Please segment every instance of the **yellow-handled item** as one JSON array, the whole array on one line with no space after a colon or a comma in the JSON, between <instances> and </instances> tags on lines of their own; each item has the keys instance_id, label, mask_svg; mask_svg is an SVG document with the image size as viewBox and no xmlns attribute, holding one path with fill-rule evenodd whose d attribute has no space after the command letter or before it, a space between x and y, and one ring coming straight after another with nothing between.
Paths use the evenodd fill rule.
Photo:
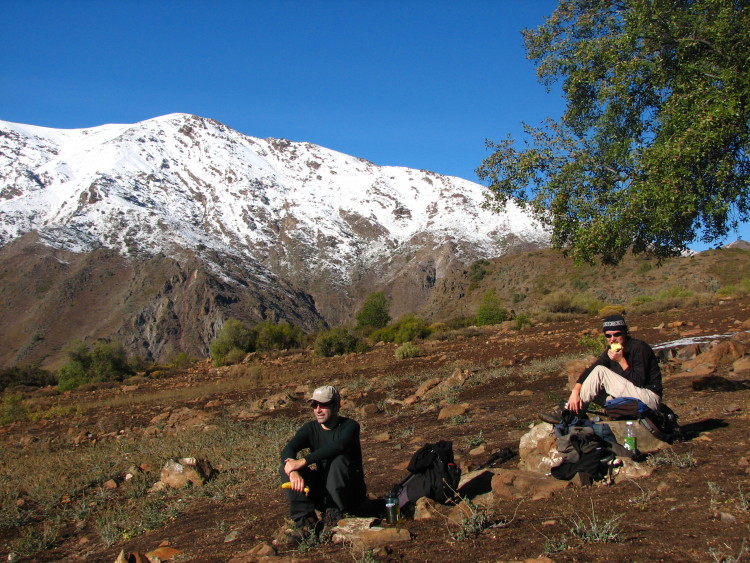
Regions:
<instances>
[{"instance_id":1,"label":"yellow-handled item","mask_svg":"<svg viewBox=\"0 0 750 563\"><path fill-rule=\"evenodd\" d=\"M291 482L285 482L280 485L280 488L285 489L290 489L293 487L292 486ZM305 486L303 490L306 495L309 493L309 487Z\"/></svg>"}]
</instances>

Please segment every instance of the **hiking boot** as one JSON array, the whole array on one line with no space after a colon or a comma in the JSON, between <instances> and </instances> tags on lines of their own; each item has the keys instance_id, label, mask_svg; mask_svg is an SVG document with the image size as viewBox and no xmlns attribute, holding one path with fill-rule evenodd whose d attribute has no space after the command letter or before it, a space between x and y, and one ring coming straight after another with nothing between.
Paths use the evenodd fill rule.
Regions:
<instances>
[{"instance_id":1,"label":"hiking boot","mask_svg":"<svg viewBox=\"0 0 750 563\"><path fill-rule=\"evenodd\" d=\"M323 520L323 533L328 532L338 525L339 522L343 517L342 511L337 508L327 508Z\"/></svg>"},{"instance_id":2,"label":"hiking boot","mask_svg":"<svg viewBox=\"0 0 750 563\"><path fill-rule=\"evenodd\" d=\"M295 549L312 536L318 536L322 527L322 522L314 516L307 516L295 520L295 528L287 534L282 543L282 547L289 549Z\"/></svg>"},{"instance_id":3,"label":"hiking boot","mask_svg":"<svg viewBox=\"0 0 750 563\"><path fill-rule=\"evenodd\" d=\"M562 422L563 414L565 410L565 405L561 403L556 406L552 411L545 413L540 413L539 418L544 422L554 425L560 424Z\"/></svg>"}]
</instances>

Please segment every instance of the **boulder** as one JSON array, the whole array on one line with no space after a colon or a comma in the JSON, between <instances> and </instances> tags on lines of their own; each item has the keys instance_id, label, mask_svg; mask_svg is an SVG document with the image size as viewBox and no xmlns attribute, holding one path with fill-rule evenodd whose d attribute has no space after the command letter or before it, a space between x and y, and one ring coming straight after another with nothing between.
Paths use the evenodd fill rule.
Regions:
<instances>
[{"instance_id":1,"label":"boulder","mask_svg":"<svg viewBox=\"0 0 750 563\"><path fill-rule=\"evenodd\" d=\"M172 488L181 488L190 485L201 486L210 478L213 471L210 463L206 460L201 460L194 458L182 458L178 460L169 460L162 469L160 475L160 481L165 485Z\"/></svg>"},{"instance_id":2,"label":"boulder","mask_svg":"<svg viewBox=\"0 0 750 563\"><path fill-rule=\"evenodd\" d=\"M518 469L544 474L549 473L551 467L558 464L562 459L560 455L557 451L556 441L553 431L552 425L547 423L541 423L536 425L528 432L521 437L519 444L519 458Z\"/></svg>"},{"instance_id":3,"label":"boulder","mask_svg":"<svg viewBox=\"0 0 750 563\"><path fill-rule=\"evenodd\" d=\"M552 477L529 471L500 469L496 470L491 482L492 492L496 499L517 499L530 497L532 501L548 499L555 492L570 486L571 482L556 479Z\"/></svg>"}]
</instances>

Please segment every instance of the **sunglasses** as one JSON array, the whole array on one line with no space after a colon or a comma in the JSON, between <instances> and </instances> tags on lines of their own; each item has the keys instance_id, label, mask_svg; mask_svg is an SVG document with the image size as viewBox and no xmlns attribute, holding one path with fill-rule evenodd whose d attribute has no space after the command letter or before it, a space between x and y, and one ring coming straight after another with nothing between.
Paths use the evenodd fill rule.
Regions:
<instances>
[{"instance_id":1,"label":"sunglasses","mask_svg":"<svg viewBox=\"0 0 750 563\"><path fill-rule=\"evenodd\" d=\"M605 333L605 337L608 339L616 337L624 336L622 335L625 333L617 331L619 332L607 333Z\"/></svg>"},{"instance_id":2,"label":"sunglasses","mask_svg":"<svg viewBox=\"0 0 750 563\"><path fill-rule=\"evenodd\" d=\"M314 401L311 402L311 407L314 409L318 408L318 407L326 409L331 408L333 404L332 402L325 403Z\"/></svg>"}]
</instances>

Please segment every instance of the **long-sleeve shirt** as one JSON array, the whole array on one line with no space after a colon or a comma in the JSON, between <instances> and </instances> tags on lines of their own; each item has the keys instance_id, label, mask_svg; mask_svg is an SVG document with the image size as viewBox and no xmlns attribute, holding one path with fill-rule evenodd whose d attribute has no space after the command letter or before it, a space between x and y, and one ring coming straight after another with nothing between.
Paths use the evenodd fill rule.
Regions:
<instances>
[{"instance_id":1,"label":"long-sleeve shirt","mask_svg":"<svg viewBox=\"0 0 750 563\"><path fill-rule=\"evenodd\" d=\"M310 453L304 456L308 465L315 463L324 465L337 456L342 454L348 457L356 469L362 472L362 459L360 439L360 425L354 420L344 417L339 417L335 427L326 431L317 421L311 421L303 425L286 445L281 453L282 464L286 458L295 458L298 452L306 448L311 449Z\"/></svg>"},{"instance_id":2,"label":"long-sleeve shirt","mask_svg":"<svg viewBox=\"0 0 750 563\"><path fill-rule=\"evenodd\" d=\"M656 356L648 344L638 339L627 338L623 346L623 355L628 364L628 368L624 371L619 363L610 359L608 355L608 348L601 354L593 364L584 370L578 378L577 383L582 383L596 366L601 365L620 375L638 387L650 390L660 397L662 396L662 377Z\"/></svg>"}]
</instances>

